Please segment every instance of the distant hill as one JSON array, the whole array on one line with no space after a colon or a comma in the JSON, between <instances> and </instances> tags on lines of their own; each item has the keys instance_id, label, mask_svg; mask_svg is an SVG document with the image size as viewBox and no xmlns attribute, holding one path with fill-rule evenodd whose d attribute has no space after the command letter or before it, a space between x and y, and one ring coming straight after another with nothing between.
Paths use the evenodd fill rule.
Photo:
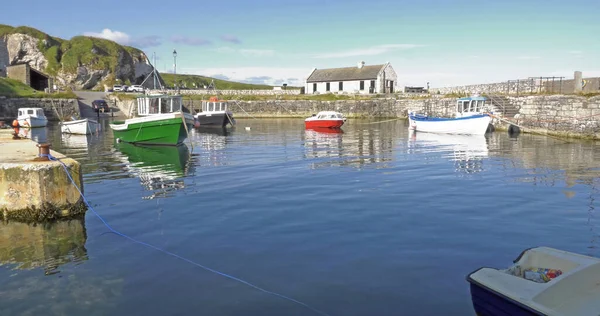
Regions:
<instances>
[{"instance_id":1,"label":"distant hill","mask_svg":"<svg viewBox=\"0 0 600 316\"><path fill-rule=\"evenodd\" d=\"M78 89L102 89L106 86L111 86L118 80L123 83L130 84L139 84L153 69L144 52L136 48L122 45L109 40L86 36L76 36L68 40L54 37L36 29L26 26L16 27L0 24L0 65L13 65L21 63L28 63L34 68L55 77L57 84Z\"/></svg>"},{"instance_id":2,"label":"distant hill","mask_svg":"<svg viewBox=\"0 0 600 316\"><path fill-rule=\"evenodd\" d=\"M218 79L197 75L179 74L175 75L170 73L162 73L161 75L168 87L169 86L173 86L175 82L175 76L180 84L188 88L203 88L204 86L208 87L211 83L212 79L214 81L215 88L221 90L272 90L274 86L267 85L243 83Z\"/></svg>"}]
</instances>

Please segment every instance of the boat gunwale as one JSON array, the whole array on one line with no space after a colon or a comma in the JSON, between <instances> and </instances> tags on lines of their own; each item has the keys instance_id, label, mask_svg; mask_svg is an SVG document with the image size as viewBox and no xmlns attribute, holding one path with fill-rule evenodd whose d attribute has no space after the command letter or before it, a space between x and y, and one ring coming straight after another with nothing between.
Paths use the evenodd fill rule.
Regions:
<instances>
[{"instance_id":1,"label":"boat gunwale","mask_svg":"<svg viewBox=\"0 0 600 316\"><path fill-rule=\"evenodd\" d=\"M479 268L468 274L466 280L471 284L480 287L480 288L489 292L499 297L508 302L524 309L536 315L543 316L549 316L545 312L538 311L522 302L520 302L506 295L491 288L472 278L472 275L479 271L483 269L487 269L498 270L498 269L492 267L488 267L484 266ZM472 292L471 295L472 297Z\"/></svg>"},{"instance_id":2,"label":"boat gunwale","mask_svg":"<svg viewBox=\"0 0 600 316\"><path fill-rule=\"evenodd\" d=\"M472 119L476 119L485 117L489 117L489 115L484 113L482 114L476 114L463 117L450 118L438 117L433 117L425 116L414 114L409 114L409 119L414 120L412 121L427 122L435 122L456 121L467 120Z\"/></svg>"}]
</instances>

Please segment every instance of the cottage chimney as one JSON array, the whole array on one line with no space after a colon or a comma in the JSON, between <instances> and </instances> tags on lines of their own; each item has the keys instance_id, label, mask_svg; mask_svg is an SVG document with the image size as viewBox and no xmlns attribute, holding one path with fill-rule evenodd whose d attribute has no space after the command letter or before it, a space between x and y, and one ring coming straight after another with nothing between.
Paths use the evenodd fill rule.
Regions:
<instances>
[{"instance_id":1,"label":"cottage chimney","mask_svg":"<svg viewBox=\"0 0 600 316\"><path fill-rule=\"evenodd\" d=\"M358 69L364 68L362 67L366 64L365 63L364 61L360 61L357 66Z\"/></svg>"}]
</instances>

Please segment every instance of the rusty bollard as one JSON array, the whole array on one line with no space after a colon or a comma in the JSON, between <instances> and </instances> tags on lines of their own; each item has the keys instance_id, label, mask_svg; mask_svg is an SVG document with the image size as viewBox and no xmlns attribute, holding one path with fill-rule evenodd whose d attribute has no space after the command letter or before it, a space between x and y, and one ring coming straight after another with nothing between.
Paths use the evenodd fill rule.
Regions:
<instances>
[{"instance_id":1,"label":"rusty bollard","mask_svg":"<svg viewBox=\"0 0 600 316\"><path fill-rule=\"evenodd\" d=\"M50 153L50 144L46 143L42 143L44 144L39 144L35 145L39 148L39 156L34 159L36 161L49 161L49 157L48 156Z\"/></svg>"}]
</instances>

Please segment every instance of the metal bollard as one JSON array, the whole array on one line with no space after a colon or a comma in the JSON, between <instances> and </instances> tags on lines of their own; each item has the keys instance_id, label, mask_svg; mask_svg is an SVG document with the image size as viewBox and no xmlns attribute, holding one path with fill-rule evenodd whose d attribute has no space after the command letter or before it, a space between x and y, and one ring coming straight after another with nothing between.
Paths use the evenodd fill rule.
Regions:
<instances>
[{"instance_id":1,"label":"metal bollard","mask_svg":"<svg viewBox=\"0 0 600 316\"><path fill-rule=\"evenodd\" d=\"M39 148L39 156L33 160L40 161L49 161L49 157L48 156L50 153L50 147L51 145L47 143L42 143L44 144L39 144L35 145Z\"/></svg>"}]
</instances>

